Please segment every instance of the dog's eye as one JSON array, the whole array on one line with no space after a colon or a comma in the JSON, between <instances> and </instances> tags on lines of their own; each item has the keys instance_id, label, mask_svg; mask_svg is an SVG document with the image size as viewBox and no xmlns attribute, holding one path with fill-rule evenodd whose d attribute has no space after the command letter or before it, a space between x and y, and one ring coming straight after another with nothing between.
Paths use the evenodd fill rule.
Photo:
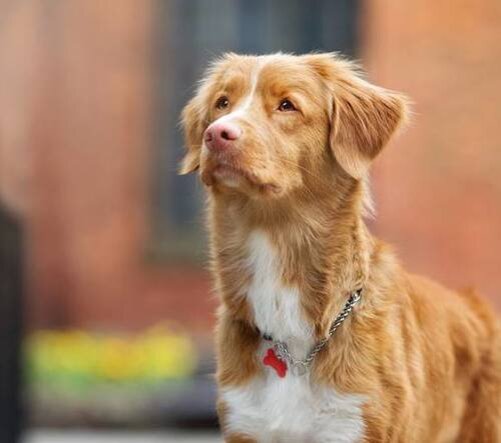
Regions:
<instances>
[{"instance_id":1,"label":"dog's eye","mask_svg":"<svg viewBox=\"0 0 501 443\"><path fill-rule=\"evenodd\" d=\"M285 99L281 101L278 108L279 111L284 112L296 111L296 109L294 105L290 100L286 99Z\"/></svg>"},{"instance_id":2,"label":"dog's eye","mask_svg":"<svg viewBox=\"0 0 501 443\"><path fill-rule=\"evenodd\" d=\"M218 109L226 109L229 105L229 100L226 96L222 96L218 98L215 104L215 107Z\"/></svg>"}]
</instances>

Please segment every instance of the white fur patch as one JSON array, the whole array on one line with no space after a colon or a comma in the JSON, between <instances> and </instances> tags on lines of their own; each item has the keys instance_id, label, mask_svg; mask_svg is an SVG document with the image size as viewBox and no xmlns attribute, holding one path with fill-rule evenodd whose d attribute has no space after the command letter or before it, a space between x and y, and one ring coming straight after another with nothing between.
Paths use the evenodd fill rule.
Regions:
<instances>
[{"instance_id":1,"label":"white fur patch","mask_svg":"<svg viewBox=\"0 0 501 443\"><path fill-rule=\"evenodd\" d=\"M255 96L259 78L259 75L265 63L265 59L260 59L253 69L251 75L249 92L242 98L238 106L229 113L222 116L214 122L223 122L232 121L236 119L244 116L250 107L253 101ZM202 146L202 152L206 155L208 154L208 150L204 142ZM237 186L234 183L233 186Z\"/></svg>"},{"instance_id":2,"label":"white fur patch","mask_svg":"<svg viewBox=\"0 0 501 443\"><path fill-rule=\"evenodd\" d=\"M362 396L352 395L341 395L334 390L320 387L311 383L309 375L295 376L288 374L284 379L277 377L275 373L268 372L264 379L256 379L245 387L223 390L222 399L226 404L228 411L226 418L228 432L242 433L254 438L259 442L291 442L326 443L330 442L347 443L359 442L362 437L364 428L361 407L364 400Z\"/></svg>"},{"instance_id":3,"label":"white fur patch","mask_svg":"<svg viewBox=\"0 0 501 443\"><path fill-rule=\"evenodd\" d=\"M238 107L237 107L229 113L223 116L216 120L218 122L230 121L236 118L244 116L247 111L250 107L254 99L256 91L260 73L265 63L261 58L256 64L251 74L250 84L250 88L248 93L241 101Z\"/></svg>"},{"instance_id":4,"label":"white fur patch","mask_svg":"<svg viewBox=\"0 0 501 443\"><path fill-rule=\"evenodd\" d=\"M228 409L226 420L229 431L246 434L261 442L332 442L349 443L359 441L363 434L364 427L361 407L365 398L359 395L341 395L334 390L312 383L309 374L297 376L288 371L285 378L279 378L273 369L266 367L264 377L254 379L249 385L238 388L226 388L220 393ZM247 296L254 312L256 324L262 332L270 333L276 339L286 342L296 358L303 358L307 353L313 344L312 329L302 314L298 288L286 288L281 283L280 264L273 248L265 234L261 232L254 232L249 239L249 264L253 273L253 279L248 289ZM261 361L270 344L264 340L257 356Z\"/></svg>"},{"instance_id":5,"label":"white fur patch","mask_svg":"<svg viewBox=\"0 0 501 443\"><path fill-rule=\"evenodd\" d=\"M249 92L241 101L238 106L229 113L221 117L214 122L230 122L245 115L253 102L256 91L261 70L265 62L261 59L253 69L251 75ZM229 187L236 188L240 186L243 179L239 174L235 174L230 170L215 171L215 173L219 180ZM209 155L207 147L204 140L202 147L203 156Z\"/></svg>"},{"instance_id":6,"label":"white fur patch","mask_svg":"<svg viewBox=\"0 0 501 443\"><path fill-rule=\"evenodd\" d=\"M292 342L294 349L290 350L304 354L309 350L313 343L311 326L305 319L301 310L299 291L294 287L284 287L281 282L281 274L277 256L265 233L256 230L249 238L249 266L253 275L251 283L247 291L247 298L253 310L256 326L264 333L272 335L274 339L281 341ZM298 359L302 356L295 354Z\"/></svg>"}]
</instances>

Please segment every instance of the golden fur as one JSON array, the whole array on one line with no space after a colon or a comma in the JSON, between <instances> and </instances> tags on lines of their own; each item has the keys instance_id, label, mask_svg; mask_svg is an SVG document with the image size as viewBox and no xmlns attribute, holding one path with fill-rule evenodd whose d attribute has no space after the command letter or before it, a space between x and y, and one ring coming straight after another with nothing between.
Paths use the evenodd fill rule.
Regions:
<instances>
[{"instance_id":1,"label":"golden fur","mask_svg":"<svg viewBox=\"0 0 501 443\"><path fill-rule=\"evenodd\" d=\"M315 382L334 387L339 392L364 394L369 400L363 406L364 442L463 442L488 443L501 441L501 365L500 332L493 312L474 292L455 293L429 280L407 273L398 263L392 250L369 233L363 219L369 202L366 187L367 168L406 117L406 99L400 95L366 83L352 64L332 54L249 56L227 54L212 66L194 98L187 105L182 116L188 149L180 171L186 173L199 169L202 180L210 190L208 207L213 275L221 301L216 332L218 366L217 377L220 387L243 386L264 370L256 354L261 339L245 297L241 296L252 278L244 264L248 253L246 239L256 228L268 234L280 259L283 284L299 287L301 306L318 339L323 337L351 291L362 285L364 296L353 314L335 334L310 368ZM230 112L249 92L252 73L260 65L255 95L247 113L237 120L243 131L234 150L226 154L222 173L220 158L203 148L203 133L210 123ZM253 442L251 437L225 432L226 442ZM276 107L284 98L290 99L297 109L281 113ZM220 96L229 97L228 109L220 109L214 106ZM226 405L221 401L218 408L224 431ZM233 185L225 185L229 173Z\"/></svg>"}]
</instances>

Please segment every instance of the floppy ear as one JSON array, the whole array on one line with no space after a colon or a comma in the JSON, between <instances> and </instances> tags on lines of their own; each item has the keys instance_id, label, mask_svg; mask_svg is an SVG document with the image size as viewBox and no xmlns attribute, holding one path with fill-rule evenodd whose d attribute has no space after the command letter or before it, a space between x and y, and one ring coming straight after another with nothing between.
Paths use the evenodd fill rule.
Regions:
<instances>
[{"instance_id":1,"label":"floppy ear","mask_svg":"<svg viewBox=\"0 0 501 443\"><path fill-rule=\"evenodd\" d=\"M204 129L202 125L203 119L202 110L199 105L200 99L198 95L196 97L192 98L182 111L181 120L181 124L183 128L186 149L186 153L181 163L179 170L179 174L184 175L195 171L199 168L202 137Z\"/></svg>"},{"instance_id":2,"label":"floppy ear","mask_svg":"<svg viewBox=\"0 0 501 443\"><path fill-rule=\"evenodd\" d=\"M354 64L332 53L306 55L307 61L323 79L329 90L332 98L330 113L331 123L330 145L336 159L345 171L355 178L361 178L366 172L371 162L382 149L406 117L407 100L404 96L375 86L364 80Z\"/></svg>"},{"instance_id":3,"label":"floppy ear","mask_svg":"<svg viewBox=\"0 0 501 443\"><path fill-rule=\"evenodd\" d=\"M372 85L352 73L334 85L333 96L333 118L330 140L331 147L336 159L346 172L355 178L361 178L367 171L371 162L387 143L406 115L406 101L403 96Z\"/></svg>"}]
</instances>

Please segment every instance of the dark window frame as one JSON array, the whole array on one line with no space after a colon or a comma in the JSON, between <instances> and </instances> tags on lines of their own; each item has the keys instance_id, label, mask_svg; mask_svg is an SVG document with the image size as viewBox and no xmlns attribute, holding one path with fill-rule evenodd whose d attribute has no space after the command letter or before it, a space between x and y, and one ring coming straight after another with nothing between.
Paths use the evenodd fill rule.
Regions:
<instances>
[{"instance_id":1,"label":"dark window frame","mask_svg":"<svg viewBox=\"0 0 501 443\"><path fill-rule=\"evenodd\" d=\"M154 44L154 126L151 228L150 243L148 249L152 256L165 260L184 260L197 262L204 259L205 239L203 228L203 190L195 176L177 176L176 171L184 150L179 118L183 106L195 92L197 82L209 61L226 51L259 54L278 51L300 53L315 51L338 51L349 56L356 55L359 6L358 0L210 0L169 0L157 4Z\"/></svg>"}]
</instances>

